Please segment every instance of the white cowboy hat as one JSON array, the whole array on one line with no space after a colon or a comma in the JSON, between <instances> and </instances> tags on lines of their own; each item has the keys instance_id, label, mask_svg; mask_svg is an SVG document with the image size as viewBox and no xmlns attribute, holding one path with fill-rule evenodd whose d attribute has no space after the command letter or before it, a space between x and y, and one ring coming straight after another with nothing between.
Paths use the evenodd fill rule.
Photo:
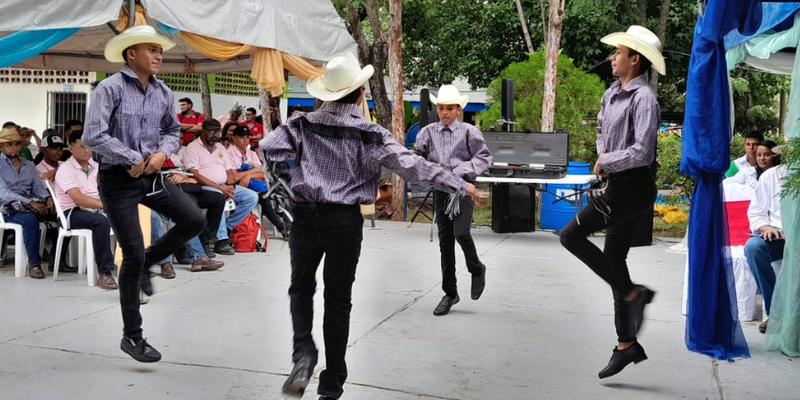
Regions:
<instances>
[{"instance_id":1,"label":"white cowboy hat","mask_svg":"<svg viewBox=\"0 0 800 400\"><path fill-rule=\"evenodd\" d=\"M374 70L373 65L367 65L362 69L356 57L351 53L346 53L345 55L332 58L325 66L322 75L308 82L306 86L307 92L317 99L324 101L335 101L342 98L363 86L373 76Z\"/></svg>"},{"instance_id":2,"label":"white cowboy hat","mask_svg":"<svg viewBox=\"0 0 800 400\"><path fill-rule=\"evenodd\" d=\"M452 104L459 105L462 109L465 108L468 102L468 95L461 95L459 89L453 85L449 84L447 85L442 85L438 91L438 98L432 94L429 94L430 100L434 105L441 104Z\"/></svg>"},{"instance_id":3,"label":"white cowboy hat","mask_svg":"<svg viewBox=\"0 0 800 400\"><path fill-rule=\"evenodd\" d=\"M634 50L649 60L652 64L654 69L661 75L665 75L666 71L665 62L662 53L662 43L654 33L646 28L638 25L631 25L626 32L621 32L613 33L602 38L600 42L613 46L624 46Z\"/></svg>"},{"instance_id":4,"label":"white cowboy hat","mask_svg":"<svg viewBox=\"0 0 800 400\"><path fill-rule=\"evenodd\" d=\"M123 51L128 48L137 44L150 43L161 45L163 51L169 50L175 46L175 43L165 37L158 35L153 27L148 25L142 25L129 28L113 38L106 44L105 51L105 57L109 62L116 63L124 63Z\"/></svg>"}]
</instances>

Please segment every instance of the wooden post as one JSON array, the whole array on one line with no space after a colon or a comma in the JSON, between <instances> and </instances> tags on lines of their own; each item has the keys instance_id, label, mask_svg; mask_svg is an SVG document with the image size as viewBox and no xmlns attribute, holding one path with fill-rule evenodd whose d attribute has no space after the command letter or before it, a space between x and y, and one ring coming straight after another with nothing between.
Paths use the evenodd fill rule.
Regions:
<instances>
[{"instance_id":1,"label":"wooden post","mask_svg":"<svg viewBox=\"0 0 800 400\"><path fill-rule=\"evenodd\" d=\"M199 85L201 93L201 97L203 113L206 119L213 119L213 112L211 103L209 83L208 80L208 75L204 73L198 74Z\"/></svg>"},{"instance_id":2,"label":"wooden post","mask_svg":"<svg viewBox=\"0 0 800 400\"><path fill-rule=\"evenodd\" d=\"M389 71L392 88L392 130L395 140L402 145L405 143L405 122L403 92L402 47L402 0L390 0L389 5L390 17L389 40ZM404 198L404 180L394 173L392 179L393 192L392 196L393 220L398 221L404 218L403 208ZM380 75L380 70L375 73Z\"/></svg>"},{"instance_id":3,"label":"wooden post","mask_svg":"<svg viewBox=\"0 0 800 400\"><path fill-rule=\"evenodd\" d=\"M554 129L554 119L556 95L558 58L560 50L560 42L565 6L565 0L549 0L550 13L549 18L549 30L546 43L547 57L544 84L544 95L542 113L541 119L542 123L541 130L544 132L552 132Z\"/></svg>"}]
</instances>

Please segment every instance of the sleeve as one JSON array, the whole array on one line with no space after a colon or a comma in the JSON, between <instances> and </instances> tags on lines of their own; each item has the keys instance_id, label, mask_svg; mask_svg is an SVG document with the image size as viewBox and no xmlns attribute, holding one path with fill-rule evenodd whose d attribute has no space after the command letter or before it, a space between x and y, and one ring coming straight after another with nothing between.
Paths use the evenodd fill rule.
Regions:
<instances>
[{"instance_id":1,"label":"sleeve","mask_svg":"<svg viewBox=\"0 0 800 400\"><path fill-rule=\"evenodd\" d=\"M475 128L470 128L467 132L468 149L478 149L474 151L471 159L461 163L452 170L454 174L469 181L474 181L480 175L488 169L492 162L493 156L489 150L481 132Z\"/></svg>"},{"instance_id":2,"label":"sleeve","mask_svg":"<svg viewBox=\"0 0 800 400\"><path fill-rule=\"evenodd\" d=\"M182 165L183 164L186 171L194 170L199 168L199 158L196 150L197 146L190 144L183 153L181 160Z\"/></svg>"},{"instance_id":3,"label":"sleeve","mask_svg":"<svg viewBox=\"0 0 800 400\"><path fill-rule=\"evenodd\" d=\"M261 167L262 165L260 158L256 152L247 148L246 152L247 151L251 156L250 158L254 159L253 164L257 167Z\"/></svg>"},{"instance_id":4,"label":"sleeve","mask_svg":"<svg viewBox=\"0 0 800 400\"><path fill-rule=\"evenodd\" d=\"M71 189L79 187L75 178L74 169L65 167L63 168L59 168L56 174L55 179L55 183L65 192Z\"/></svg>"},{"instance_id":5,"label":"sleeve","mask_svg":"<svg viewBox=\"0 0 800 400\"><path fill-rule=\"evenodd\" d=\"M226 171L229 170L236 170L238 169L237 164L241 166L240 161L238 162L234 162L233 157L232 157L230 152L228 151L223 151L223 156L224 168ZM220 146L222 145L217 145Z\"/></svg>"},{"instance_id":6,"label":"sleeve","mask_svg":"<svg viewBox=\"0 0 800 400\"><path fill-rule=\"evenodd\" d=\"M7 185L4 179L0 178L0 205L4 205L13 201L19 201L25 204L30 203L30 199L23 196L18 195L9 190ZM41 179L38 179L39 182L41 186Z\"/></svg>"},{"instance_id":7,"label":"sleeve","mask_svg":"<svg viewBox=\"0 0 800 400\"><path fill-rule=\"evenodd\" d=\"M259 141L259 146L265 153L265 159L277 162L288 160L290 154L297 153L298 143L300 142L295 131L295 126L298 122L281 125L271 133L263 138Z\"/></svg>"},{"instance_id":8,"label":"sleeve","mask_svg":"<svg viewBox=\"0 0 800 400\"><path fill-rule=\"evenodd\" d=\"M197 113L197 124L203 124L201 123L205 122L205 118L203 114L201 113Z\"/></svg>"},{"instance_id":9,"label":"sleeve","mask_svg":"<svg viewBox=\"0 0 800 400\"><path fill-rule=\"evenodd\" d=\"M430 136L428 127L424 127L418 134L417 139L414 147L413 152L423 158L427 159L430 151Z\"/></svg>"},{"instance_id":10,"label":"sleeve","mask_svg":"<svg viewBox=\"0 0 800 400\"><path fill-rule=\"evenodd\" d=\"M601 108L597 116L596 140L597 154L605 153L605 147L604 142L602 136L602 126L603 112L605 101L606 95L604 94L601 99Z\"/></svg>"},{"instance_id":11,"label":"sleeve","mask_svg":"<svg viewBox=\"0 0 800 400\"><path fill-rule=\"evenodd\" d=\"M756 189L748 209L748 220L749 218L751 232L756 233L761 227L770 225L769 212L768 212L772 197L771 188L774 182L772 182L774 174L770 174L766 176L764 174L758 182Z\"/></svg>"},{"instance_id":12,"label":"sleeve","mask_svg":"<svg viewBox=\"0 0 800 400\"><path fill-rule=\"evenodd\" d=\"M34 196L41 199L45 199L51 197L50 193L45 187L43 182L38 174L34 171L35 178L33 180L33 188L32 186ZM33 169L32 163L31 168Z\"/></svg>"},{"instance_id":13,"label":"sleeve","mask_svg":"<svg viewBox=\"0 0 800 400\"><path fill-rule=\"evenodd\" d=\"M396 173L407 181L422 182L444 192L465 194L467 186L465 181L443 167L427 161L415 153L396 142L388 131L383 133L384 146L378 148L376 153L377 161L380 165Z\"/></svg>"},{"instance_id":14,"label":"sleeve","mask_svg":"<svg viewBox=\"0 0 800 400\"><path fill-rule=\"evenodd\" d=\"M117 96L112 86L101 84L91 92L90 105L87 113L86 122L84 126L83 143L93 151L105 156L112 158L123 158L127 161L129 165L137 165L141 163L143 157L137 152L132 150L126 146L118 139L111 136L109 130L109 123L116 105L115 99Z\"/></svg>"},{"instance_id":15,"label":"sleeve","mask_svg":"<svg viewBox=\"0 0 800 400\"><path fill-rule=\"evenodd\" d=\"M603 172L608 173L617 172L638 167L649 166L653 161L656 150L658 135L658 123L660 119L660 109L655 96L638 96L632 103L631 109L627 111L633 114L634 144L628 148L607 153L597 158Z\"/></svg>"},{"instance_id":16,"label":"sleeve","mask_svg":"<svg viewBox=\"0 0 800 400\"><path fill-rule=\"evenodd\" d=\"M177 151L180 145L180 123L178 122L177 115L174 105L174 96L171 91L167 90L169 99L168 103L168 107L163 116L161 123L161 128L159 146L157 152L162 152L168 157Z\"/></svg>"}]
</instances>

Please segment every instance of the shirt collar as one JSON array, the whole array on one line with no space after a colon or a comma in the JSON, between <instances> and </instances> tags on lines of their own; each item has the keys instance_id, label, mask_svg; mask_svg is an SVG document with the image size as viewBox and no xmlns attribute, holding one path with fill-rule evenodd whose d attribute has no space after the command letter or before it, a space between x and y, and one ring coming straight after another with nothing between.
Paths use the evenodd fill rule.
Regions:
<instances>
[{"instance_id":1,"label":"shirt collar","mask_svg":"<svg viewBox=\"0 0 800 400\"><path fill-rule=\"evenodd\" d=\"M345 113L349 114L354 117L360 118L364 118L364 114L360 107L354 104L348 104L333 102L324 102L318 111L328 112L335 113Z\"/></svg>"},{"instance_id":2,"label":"shirt collar","mask_svg":"<svg viewBox=\"0 0 800 400\"><path fill-rule=\"evenodd\" d=\"M77 170L83 171L82 167L78 161L73 156L68 159L66 163L70 165L73 168ZM89 171L87 172L92 172L92 171L94 167L93 162L94 164L93 160L90 159L88 162L89 166Z\"/></svg>"},{"instance_id":3,"label":"shirt collar","mask_svg":"<svg viewBox=\"0 0 800 400\"><path fill-rule=\"evenodd\" d=\"M641 74L632 80L624 87L621 86L621 82L618 80L611 86L618 87L620 91L631 92L636 90L644 86L647 86L647 82L645 79L645 74Z\"/></svg>"},{"instance_id":4,"label":"shirt collar","mask_svg":"<svg viewBox=\"0 0 800 400\"><path fill-rule=\"evenodd\" d=\"M135 72L127 65L124 65L120 71L122 74L128 78L140 83L139 79ZM148 79L151 84L157 83L157 81L153 75L150 75Z\"/></svg>"},{"instance_id":5,"label":"shirt collar","mask_svg":"<svg viewBox=\"0 0 800 400\"><path fill-rule=\"evenodd\" d=\"M445 127L449 129L451 132L455 132L455 131L458 127L460 123L459 119L455 119L450 125L445 125L439 121L437 127L437 131L441 132Z\"/></svg>"}]
</instances>

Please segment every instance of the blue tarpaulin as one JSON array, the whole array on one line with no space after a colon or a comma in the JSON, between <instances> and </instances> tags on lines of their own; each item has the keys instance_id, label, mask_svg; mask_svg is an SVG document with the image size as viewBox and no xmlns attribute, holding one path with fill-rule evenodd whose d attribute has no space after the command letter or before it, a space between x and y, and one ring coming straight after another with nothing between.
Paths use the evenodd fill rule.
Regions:
<instances>
[{"instance_id":1,"label":"blue tarpaulin","mask_svg":"<svg viewBox=\"0 0 800 400\"><path fill-rule=\"evenodd\" d=\"M52 30L26 31L18 32L0 39L0 68L4 68L9 67L38 55L68 38L77 32L80 29L54 29Z\"/></svg>"}]
</instances>

